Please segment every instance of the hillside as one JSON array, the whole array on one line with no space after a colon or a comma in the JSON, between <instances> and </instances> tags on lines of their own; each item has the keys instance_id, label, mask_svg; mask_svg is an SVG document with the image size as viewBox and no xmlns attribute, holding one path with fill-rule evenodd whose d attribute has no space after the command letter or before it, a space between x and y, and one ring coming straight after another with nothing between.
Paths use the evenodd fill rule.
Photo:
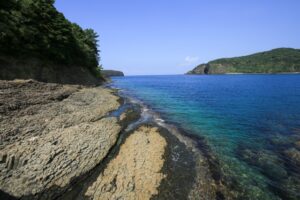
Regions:
<instances>
[{"instance_id":1,"label":"hillside","mask_svg":"<svg viewBox=\"0 0 300 200\"><path fill-rule=\"evenodd\" d=\"M0 79L13 79L18 78L25 79L32 78L40 81L66 83L94 83L98 82L100 77L99 60L97 42L97 34L91 29L83 29L78 25L67 20L62 13L58 12L54 6L54 0L40 0L36 1L32 0L8 0L0 2Z\"/></svg>"},{"instance_id":2,"label":"hillside","mask_svg":"<svg viewBox=\"0 0 300 200\"><path fill-rule=\"evenodd\" d=\"M213 74L236 73L271 73L294 72L300 72L300 49L286 48L279 48L246 56L230 58L224 58L211 61L205 64L201 64L196 67L192 70L186 74Z\"/></svg>"}]
</instances>

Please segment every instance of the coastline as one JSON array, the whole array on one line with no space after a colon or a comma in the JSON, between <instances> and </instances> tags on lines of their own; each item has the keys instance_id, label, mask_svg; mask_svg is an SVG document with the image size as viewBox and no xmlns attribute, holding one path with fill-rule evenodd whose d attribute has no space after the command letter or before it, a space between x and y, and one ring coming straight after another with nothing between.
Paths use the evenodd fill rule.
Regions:
<instances>
[{"instance_id":1,"label":"coastline","mask_svg":"<svg viewBox=\"0 0 300 200\"><path fill-rule=\"evenodd\" d=\"M14 114L32 112L33 117L23 124L25 131L24 138L10 139L8 144L2 143L6 138L1 137L1 160L0 166L4 169L1 174L0 191L0 199L91 199L108 199L109 196L129 198L140 197L146 199L181 199L185 198L192 199L199 197L206 199L223 199L229 195L218 174L218 170L214 160L203 142L194 136L186 134L179 126L168 124L149 108L145 107L139 102L122 95L117 89L101 87L94 88L79 86L42 83L31 80L27 81L15 81L19 88L26 87L26 84L33 85L33 95L39 88L48 101L36 102L28 107L22 108L22 105L15 106L8 105L6 117L13 112ZM33 123L43 125L43 129L33 128L32 132L26 131ZM103 134L111 133L112 138L99 134L99 130L105 130ZM56 117L52 118L45 116L56 110ZM148 194L142 197L138 195L137 191L143 191ZM51 93L44 93L44 87L50 87ZM58 91L56 98L46 96ZM143 184L145 180L140 180L146 177L149 181L147 185ZM0 128L8 129L4 121ZM30 159L23 158L26 151ZM20 115L20 119L13 121L24 120L24 116ZM21 128L20 123L11 125ZM5 93L5 87L1 87L1 92ZM46 168L50 175L44 174ZM30 174L34 179L25 177ZM62 161L67 164L60 165ZM118 176L123 178L117 180ZM33 168L33 173L29 170ZM84 144L88 144L87 148ZM148 154L149 150L152 154Z\"/></svg>"},{"instance_id":2,"label":"coastline","mask_svg":"<svg viewBox=\"0 0 300 200\"><path fill-rule=\"evenodd\" d=\"M300 72L282 72L266 73L254 73L256 72L250 73L240 73L236 72L238 73L232 72L233 73L228 72L230 73L214 73L210 74L198 73L187 73L184 75L289 75L300 74Z\"/></svg>"},{"instance_id":3,"label":"coastline","mask_svg":"<svg viewBox=\"0 0 300 200\"><path fill-rule=\"evenodd\" d=\"M168 121L166 122L160 114L153 110L152 110L150 105L147 105L141 100L128 94L125 94L122 89L118 88L117 90L120 97L130 104L139 106L140 113L141 116L138 121L130 125L128 130L132 130L144 124L149 124L160 129L159 134L167 140L167 149L164 156L166 161L164 164L163 170L167 177L163 179L160 187L159 194L150 199L232 199L237 196L236 191L230 191L229 186L223 176L217 159L212 152L205 139L184 129L178 124ZM107 87L113 88L110 83Z\"/></svg>"},{"instance_id":4,"label":"coastline","mask_svg":"<svg viewBox=\"0 0 300 200\"><path fill-rule=\"evenodd\" d=\"M229 75L233 74L231 75L240 74L249 74L260 75L258 74L267 75L273 75L271 74L275 75L288 74L286 75L291 74L300 74L300 72L277 72L273 73L224 73Z\"/></svg>"},{"instance_id":5,"label":"coastline","mask_svg":"<svg viewBox=\"0 0 300 200\"><path fill-rule=\"evenodd\" d=\"M234 1L218 4L207 1L196 1L191 3L177 2L173 3L160 1L121 2L117 4L101 1L80 2L56 1L11 0L1 2L0 39L0 200L253 200L300 200L300 40L297 36L300 3L264 2L238 4Z\"/></svg>"}]
</instances>

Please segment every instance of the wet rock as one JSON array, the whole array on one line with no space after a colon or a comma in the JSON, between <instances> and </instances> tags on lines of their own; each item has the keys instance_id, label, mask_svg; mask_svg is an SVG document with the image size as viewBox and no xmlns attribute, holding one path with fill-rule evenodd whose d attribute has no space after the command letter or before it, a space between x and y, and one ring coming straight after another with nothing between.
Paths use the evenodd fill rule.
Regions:
<instances>
[{"instance_id":1,"label":"wet rock","mask_svg":"<svg viewBox=\"0 0 300 200\"><path fill-rule=\"evenodd\" d=\"M139 119L140 117L140 110L137 106L133 106L125 110L125 112L123 112L120 116L120 123L125 127L131 123Z\"/></svg>"},{"instance_id":2,"label":"wet rock","mask_svg":"<svg viewBox=\"0 0 300 200\"><path fill-rule=\"evenodd\" d=\"M253 165L262 169L262 173L269 177L269 178L279 180L284 178L288 175L285 169L282 161L277 155L270 151L265 150L257 151L248 149L244 149L239 152L240 157L249 164Z\"/></svg>"},{"instance_id":3,"label":"wet rock","mask_svg":"<svg viewBox=\"0 0 300 200\"><path fill-rule=\"evenodd\" d=\"M300 140L296 142L295 143L296 148L300 150Z\"/></svg>"},{"instance_id":4,"label":"wet rock","mask_svg":"<svg viewBox=\"0 0 300 200\"><path fill-rule=\"evenodd\" d=\"M279 134L275 134L270 138L270 142L272 145L276 145L277 147L280 146L291 145L289 144L293 143L294 139L291 137L287 137L283 135L278 133Z\"/></svg>"},{"instance_id":5,"label":"wet rock","mask_svg":"<svg viewBox=\"0 0 300 200\"><path fill-rule=\"evenodd\" d=\"M297 179L298 174L292 174L294 175L290 176L286 179L282 180L282 181L278 186L276 189L277 194L283 199L287 199L296 200L300 199L300 182L298 177Z\"/></svg>"},{"instance_id":6,"label":"wet rock","mask_svg":"<svg viewBox=\"0 0 300 200\"><path fill-rule=\"evenodd\" d=\"M159 193L151 198L153 200L176 199L216 199L216 194L217 186L215 181L212 176L212 172L207 159L202 150L198 148L199 137L192 139L185 136L183 130L180 131L177 127L169 126L166 129L161 127L160 131L167 141L168 144L166 148L165 161L162 171L167 176L162 181L159 187Z\"/></svg>"},{"instance_id":7,"label":"wet rock","mask_svg":"<svg viewBox=\"0 0 300 200\"><path fill-rule=\"evenodd\" d=\"M292 163L296 165L300 170L300 151L295 148L291 148L287 150L284 153Z\"/></svg>"}]
</instances>

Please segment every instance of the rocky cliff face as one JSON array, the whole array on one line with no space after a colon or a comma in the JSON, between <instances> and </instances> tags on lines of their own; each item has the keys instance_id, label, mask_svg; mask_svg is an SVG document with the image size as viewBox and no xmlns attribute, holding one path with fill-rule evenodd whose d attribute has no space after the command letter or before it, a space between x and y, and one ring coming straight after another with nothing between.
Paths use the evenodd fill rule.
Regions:
<instances>
[{"instance_id":1,"label":"rocky cliff face","mask_svg":"<svg viewBox=\"0 0 300 200\"><path fill-rule=\"evenodd\" d=\"M209 68L207 64L202 64L198 66L192 70L186 73L189 74L208 74L209 70Z\"/></svg>"},{"instance_id":2,"label":"rocky cliff face","mask_svg":"<svg viewBox=\"0 0 300 200\"><path fill-rule=\"evenodd\" d=\"M78 66L70 66L60 65L42 62L41 60L37 59L18 60L14 58L0 56L0 79L4 80L23 79L34 79L40 81L52 83L72 84L91 85L98 85L102 83L104 79L97 78L86 68Z\"/></svg>"},{"instance_id":3,"label":"rocky cliff face","mask_svg":"<svg viewBox=\"0 0 300 200\"><path fill-rule=\"evenodd\" d=\"M124 76L124 73L120 71L112 70L102 70L101 72L103 76L107 77L116 76Z\"/></svg>"},{"instance_id":4,"label":"rocky cliff face","mask_svg":"<svg viewBox=\"0 0 300 200\"><path fill-rule=\"evenodd\" d=\"M227 73L230 67L223 64L212 64L208 63L206 64L202 64L198 66L192 70L187 73L188 74L223 74Z\"/></svg>"}]
</instances>

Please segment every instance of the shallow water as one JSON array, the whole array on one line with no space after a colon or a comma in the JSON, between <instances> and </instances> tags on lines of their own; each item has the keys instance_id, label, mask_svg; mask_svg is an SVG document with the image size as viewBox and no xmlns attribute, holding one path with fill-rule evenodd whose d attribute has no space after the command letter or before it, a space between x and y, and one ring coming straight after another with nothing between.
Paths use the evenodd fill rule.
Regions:
<instances>
[{"instance_id":1,"label":"shallow water","mask_svg":"<svg viewBox=\"0 0 300 200\"><path fill-rule=\"evenodd\" d=\"M113 78L112 86L121 88L123 93L142 101L152 109L157 112L168 122L179 124L184 129L194 134L204 137L209 145L212 151L218 158L223 178L238 198L251 199L300 199L300 168L295 155L299 155L300 133L300 75L219 75L199 76L173 75L171 76L137 76L117 77Z\"/></svg>"}]
</instances>

